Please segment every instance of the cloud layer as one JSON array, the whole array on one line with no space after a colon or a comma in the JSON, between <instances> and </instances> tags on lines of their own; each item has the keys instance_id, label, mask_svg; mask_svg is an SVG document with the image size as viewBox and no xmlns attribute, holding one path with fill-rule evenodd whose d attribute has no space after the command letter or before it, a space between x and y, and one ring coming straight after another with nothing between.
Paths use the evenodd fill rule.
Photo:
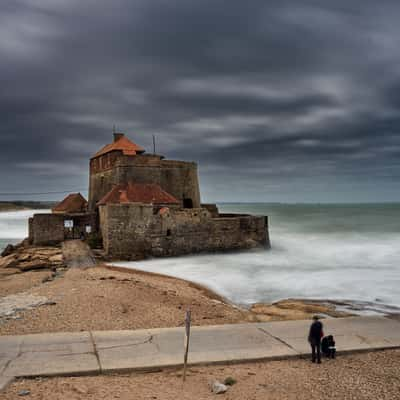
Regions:
<instances>
[{"instance_id":1,"label":"cloud layer","mask_svg":"<svg viewBox=\"0 0 400 400\"><path fill-rule=\"evenodd\" d=\"M0 146L0 192L30 192L86 189L88 157L110 140L113 123L143 147L151 148L152 135L156 134L158 151L170 158L196 160L199 164L204 201L368 201L399 200L400 154L400 82L398 45L400 5L397 1L339 0L330 6L316 0L244 1L130 0L3 0L0 5Z\"/></svg>"}]
</instances>

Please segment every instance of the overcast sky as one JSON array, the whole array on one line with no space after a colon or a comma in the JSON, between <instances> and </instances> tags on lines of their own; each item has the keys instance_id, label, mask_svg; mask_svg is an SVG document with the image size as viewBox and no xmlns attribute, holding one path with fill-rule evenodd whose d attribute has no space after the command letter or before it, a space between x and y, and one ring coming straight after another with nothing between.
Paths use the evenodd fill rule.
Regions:
<instances>
[{"instance_id":1,"label":"overcast sky","mask_svg":"<svg viewBox=\"0 0 400 400\"><path fill-rule=\"evenodd\" d=\"M88 187L88 158L111 139L113 123L137 143L151 151L152 133L157 136L157 151L168 157L198 161L203 201L246 201L321 202L400 201L400 2L385 0L286 1L194 0L0 0L0 192L74 191Z\"/></svg>"}]
</instances>

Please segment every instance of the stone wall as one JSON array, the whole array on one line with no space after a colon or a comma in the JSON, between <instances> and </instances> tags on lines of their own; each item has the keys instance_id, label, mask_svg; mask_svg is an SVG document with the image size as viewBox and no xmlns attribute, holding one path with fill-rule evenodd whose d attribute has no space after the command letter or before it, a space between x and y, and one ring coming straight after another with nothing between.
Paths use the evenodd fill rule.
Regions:
<instances>
[{"instance_id":1,"label":"stone wall","mask_svg":"<svg viewBox=\"0 0 400 400\"><path fill-rule=\"evenodd\" d=\"M181 202L181 206L184 206L184 199L190 199L194 207L200 207L200 194L196 163L170 160L163 160L161 156L155 155L143 155L127 156L111 153L107 162L101 162L97 159L92 159L90 163L89 204L89 209L94 210L98 201L113 188L114 185L125 183L131 181L137 183L151 183L158 184L161 188L175 197Z\"/></svg>"},{"instance_id":2,"label":"stone wall","mask_svg":"<svg viewBox=\"0 0 400 400\"><path fill-rule=\"evenodd\" d=\"M32 244L37 245L49 245L56 244L64 240L64 216L59 214L35 214L29 221L29 239Z\"/></svg>"},{"instance_id":3,"label":"stone wall","mask_svg":"<svg viewBox=\"0 0 400 400\"><path fill-rule=\"evenodd\" d=\"M198 178L197 164L193 162L189 162L169 160L161 160L160 183L161 188L171 194L180 201L183 207L185 208L184 199L191 199L193 208L201 208L199 183Z\"/></svg>"},{"instance_id":4,"label":"stone wall","mask_svg":"<svg viewBox=\"0 0 400 400\"><path fill-rule=\"evenodd\" d=\"M57 244L67 239L76 239L88 237L88 232L86 232L86 227L90 225L92 232L96 232L97 226L96 215L87 213L81 214L53 214L36 214L31 218L29 220L29 241L35 245L50 245ZM64 223L65 220L73 220L73 228L65 228Z\"/></svg>"},{"instance_id":5,"label":"stone wall","mask_svg":"<svg viewBox=\"0 0 400 400\"><path fill-rule=\"evenodd\" d=\"M100 207L100 223L102 231L104 250L109 257L120 259L140 259L152 256L175 256L203 252L209 252L244 249L260 246L269 246L268 227L267 217L261 216L242 216L236 217L214 218L206 208L184 209L179 210L163 209L156 212L150 205L144 205L131 203L120 205L106 205Z\"/></svg>"},{"instance_id":6,"label":"stone wall","mask_svg":"<svg viewBox=\"0 0 400 400\"><path fill-rule=\"evenodd\" d=\"M97 221L96 214L92 213L84 213L80 214L64 214L64 220L73 220L73 229L64 228L64 239L83 239L87 237L90 233L94 233L98 231ZM89 225L91 232L87 232L86 229Z\"/></svg>"},{"instance_id":7,"label":"stone wall","mask_svg":"<svg viewBox=\"0 0 400 400\"><path fill-rule=\"evenodd\" d=\"M150 205L143 205L121 204L115 205L112 204L99 207L100 226L103 242L103 247L106 253L114 258L129 259L144 258L144 254L148 253L148 239L147 235L150 229L149 228L153 218L153 207Z\"/></svg>"},{"instance_id":8,"label":"stone wall","mask_svg":"<svg viewBox=\"0 0 400 400\"><path fill-rule=\"evenodd\" d=\"M207 209L210 213L213 218L219 217L219 212L218 208L216 204L203 204L205 203L201 204L201 207Z\"/></svg>"}]
</instances>

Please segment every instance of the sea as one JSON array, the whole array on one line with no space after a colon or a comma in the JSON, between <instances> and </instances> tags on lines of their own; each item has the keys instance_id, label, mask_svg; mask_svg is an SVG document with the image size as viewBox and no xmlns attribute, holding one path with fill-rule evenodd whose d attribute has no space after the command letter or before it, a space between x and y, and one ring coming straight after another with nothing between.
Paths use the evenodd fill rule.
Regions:
<instances>
[{"instance_id":1,"label":"sea","mask_svg":"<svg viewBox=\"0 0 400 400\"><path fill-rule=\"evenodd\" d=\"M350 303L361 312L400 312L400 203L372 204L333 204L219 203L220 212L232 212L268 215L271 244L272 248L219 254L209 254L171 258L152 259L138 262L120 262L112 264L182 278L204 285L237 305L248 306L257 302L272 302L289 298L294 298L337 301ZM32 211L0 213L0 249L7 243L22 239L27 233L27 220Z\"/></svg>"},{"instance_id":2,"label":"sea","mask_svg":"<svg viewBox=\"0 0 400 400\"><path fill-rule=\"evenodd\" d=\"M40 213L47 213L52 211L43 209L44 210L27 210L7 212L0 212L0 252L9 244L14 244L18 243L22 240L28 236L28 220L33 214Z\"/></svg>"}]
</instances>

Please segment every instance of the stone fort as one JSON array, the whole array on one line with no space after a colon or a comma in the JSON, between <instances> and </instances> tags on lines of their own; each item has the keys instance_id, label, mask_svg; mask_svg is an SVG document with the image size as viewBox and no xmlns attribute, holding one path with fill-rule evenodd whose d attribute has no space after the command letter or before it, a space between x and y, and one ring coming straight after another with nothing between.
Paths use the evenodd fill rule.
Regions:
<instances>
[{"instance_id":1,"label":"stone fort","mask_svg":"<svg viewBox=\"0 0 400 400\"><path fill-rule=\"evenodd\" d=\"M114 133L114 141L102 148L90 159L89 188L88 202L79 192L71 194L53 208L52 213L46 214L35 214L29 221L29 241L35 245L56 244L69 239L77 239L88 240L95 237L100 239L105 256L112 259L133 260L149 257L172 256L203 252L225 251L261 247L269 247L268 220L266 216L255 216L240 214L224 214L219 212L216 204L202 204L196 163L183 161L169 160L158 154L146 153L144 149L131 141L123 133Z\"/></svg>"}]
</instances>

